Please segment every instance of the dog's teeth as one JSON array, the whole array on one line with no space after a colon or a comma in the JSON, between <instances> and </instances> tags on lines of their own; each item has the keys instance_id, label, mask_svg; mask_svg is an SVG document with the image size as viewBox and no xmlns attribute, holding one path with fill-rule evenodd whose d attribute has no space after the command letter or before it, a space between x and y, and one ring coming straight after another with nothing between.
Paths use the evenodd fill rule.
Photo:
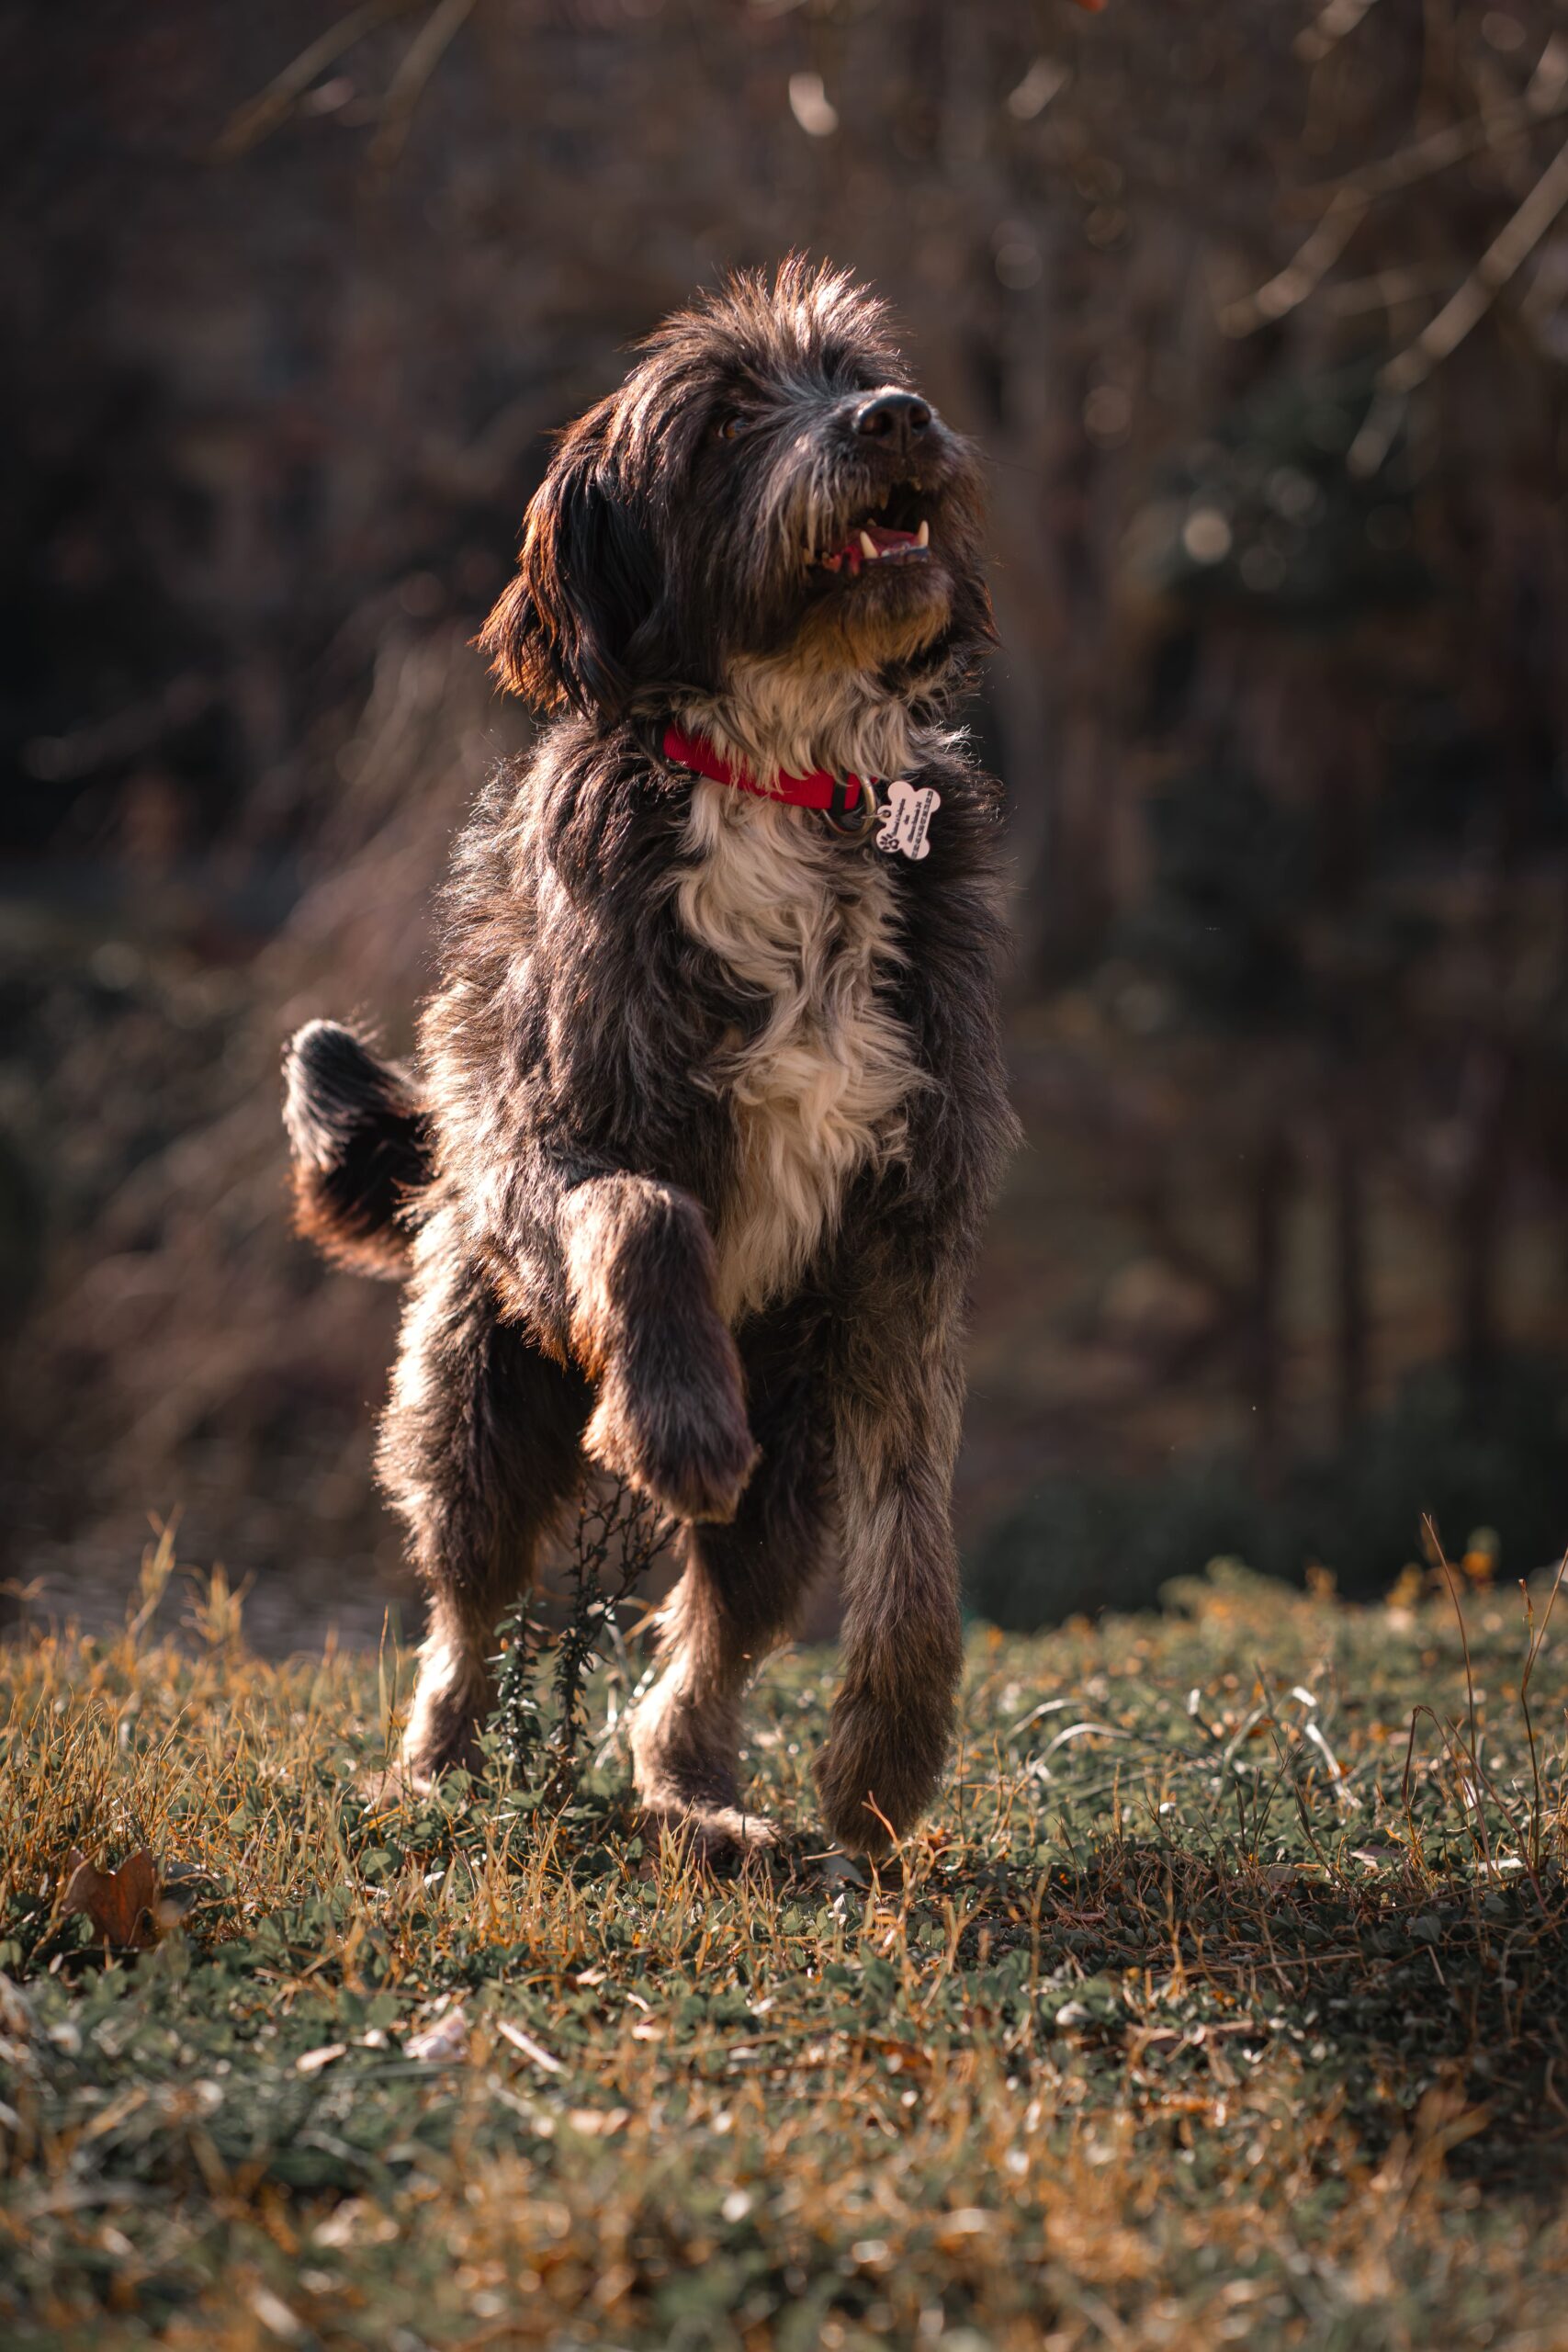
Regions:
<instances>
[{"instance_id":1,"label":"dog's teeth","mask_svg":"<svg viewBox=\"0 0 1568 2352\"><path fill-rule=\"evenodd\" d=\"M867 530L862 529L859 535L859 543L862 553L865 560L874 561L878 560L878 551Z\"/></svg>"},{"instance_id":2,"label":"dog's teeth","mask_svg":"<svg viewBox=\"0 0 1568 2352\"><path fill-rule=\"evenodd\" d=\"M916 544L922 548L929 547L930 537L929 522L922 518L916 536Z\"/></svg>"}]
</instances>

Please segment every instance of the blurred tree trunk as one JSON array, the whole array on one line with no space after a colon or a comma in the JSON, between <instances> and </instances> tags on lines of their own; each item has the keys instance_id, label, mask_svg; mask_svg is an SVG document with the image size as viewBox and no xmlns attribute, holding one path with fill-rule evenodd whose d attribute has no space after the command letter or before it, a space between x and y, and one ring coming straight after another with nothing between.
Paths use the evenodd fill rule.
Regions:
<instances>
[{"instance_id":1,"label":"blurred tree trunk","mask_svg":"<svg viewBox=\"0 0 1568 2352\"><path fill-rule=\"evenodd\" d=\"M1342 1445L1350 1442L1366 1402L1369 1342L1367 1216L1364 1157L1359 1121L1353 1106L1340 1102L1332 1142L1332 1200L1336 1317L1336 1368L1335 1411L1337 1430Z\"/></svg>"},{"instance_id":2,"label":"blurred tree trunk","mask_svg":"<svg viewBox=\"0 0 1568 2352\"><path fill-rule=\"evenodd\" d=\"M1245 1346L1244 1392L1249 1396L1254 1415L1252 1448L1258 1486L1267 1494L1275 1487L1280 1465L1280 1415L1282 1352L1282 1283L1285 1263L1285 1231L1293 1167L1290 1146L1283 1132L1275 1128L1263 1137L1252 1170L1250 1193L1252 1283L1251 1313Z\"/></svg>"},{"instance_id":3,"label":"blurred tree trunk","mask_svg":"<svg viewBox=\"0 0 1568 2352\"><path fill-rule=\"evenodd\" d=\"M1500 1348L1500 1274L1513 1077L1503 1052L1490 1046L1475 1049L1468 1075L1472 1102L1452 1218L1452 1247L1456 1355L1472 1406L1478 1404L1486 1380L1495 1363Z\"/></svg>"}]
</instances>

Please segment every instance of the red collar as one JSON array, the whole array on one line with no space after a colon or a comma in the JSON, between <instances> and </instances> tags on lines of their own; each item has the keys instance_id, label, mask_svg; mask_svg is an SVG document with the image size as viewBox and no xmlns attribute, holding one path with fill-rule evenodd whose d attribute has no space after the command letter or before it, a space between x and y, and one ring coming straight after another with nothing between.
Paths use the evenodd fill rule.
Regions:
<instances>
[{"instance_id":1,"label":"red collar","mask_svg":"<svg viewBox=\"0 0 1568 2352\"><path fill-rule=\"evenodd\" d=\"M690 735L670 724L661 741L665 756L674 763L719 783L753 795L796 807L825 811L840 821L855 814L863 803L874 809L877 799L873 783L853 775L841 779L823 768L798 776L781 773L773 786L765 786L745 768L725 759L705 737Z\"/></svg>"}]
</instances>

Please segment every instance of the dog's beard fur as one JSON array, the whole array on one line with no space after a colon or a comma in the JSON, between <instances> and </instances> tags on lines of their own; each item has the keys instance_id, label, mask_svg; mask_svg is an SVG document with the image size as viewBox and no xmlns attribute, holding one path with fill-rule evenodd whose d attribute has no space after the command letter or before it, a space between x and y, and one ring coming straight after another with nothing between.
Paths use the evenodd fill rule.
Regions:
<instances>
[{"instance_id":1,"label":"dog's beard fur","mask_svg":"<svg viewBox=\"0 0 1568 2352\"><path fill-rule=\"evenodd\" d=\"M707 737L726 758L738 762L760 780L769 784L781 774L799 775L823 767L837 775L892 779L915 764L917 731L927 744L936 729L918 729L908 700L871 670L818 673L793 652L774 657L739 656L731 662L720 691L684 697L677 713L683 729Z\"/></svg>"}]
</instances>

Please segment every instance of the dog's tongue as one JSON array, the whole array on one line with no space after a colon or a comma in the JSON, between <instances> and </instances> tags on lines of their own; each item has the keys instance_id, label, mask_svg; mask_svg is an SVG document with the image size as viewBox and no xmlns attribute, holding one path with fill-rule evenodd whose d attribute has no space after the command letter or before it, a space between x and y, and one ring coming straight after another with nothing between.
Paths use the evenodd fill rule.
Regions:
<instances>
[{"instance_id":1,"label":"dog's tongue","mask_svg":"<svg viewBox=\"0 0 1568 2352\"><path fill-rule=\"evenodd\" d=\"M868 560L862 543L862 532L873 543L878 560L892 550L918 547L920 543L917 533L889 528L869 523L859 527L842 546L821 560L828 569L836 570L844 564L854 577Z\"/></svg>"},{"instance_id":2,"label":"dog's tongue","mask_svg":"<svg viewBox=\"0 0 1568 2352\"><path fill-rule=\"evenodd\" d=\"M864 528L880 555L892 548L918 545L917 533L868 525Z\"/></svg>"}]
</instances>

